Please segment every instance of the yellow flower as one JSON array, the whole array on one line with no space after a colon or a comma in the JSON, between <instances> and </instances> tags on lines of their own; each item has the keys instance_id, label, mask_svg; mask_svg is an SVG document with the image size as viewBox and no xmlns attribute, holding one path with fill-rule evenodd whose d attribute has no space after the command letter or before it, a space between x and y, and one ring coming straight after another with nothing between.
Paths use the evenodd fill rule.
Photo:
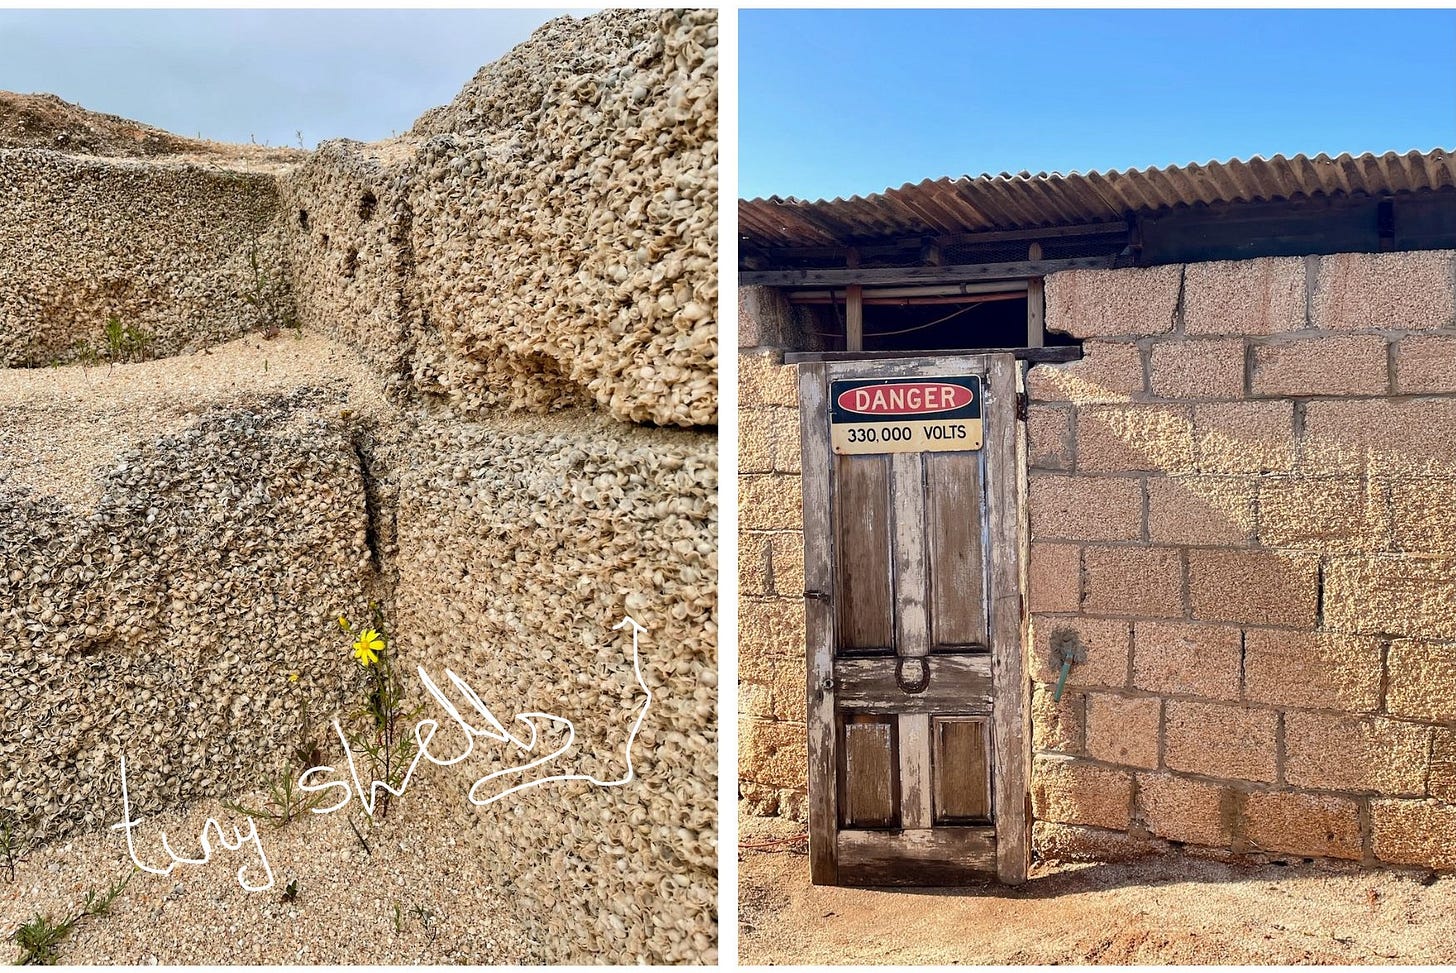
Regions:
<instances>
[{"instance_id":1,"label":"yellow flower","mask_svg":"<svg viewBox=\"0 0 1456 973\"><path fill-rule=\"evenodd\" d=\"M299 678L299 674L296 672L291 672L288 677L289 681L293 682L297 682Z\"/></svg>"},{"instance_id":2,"label":"yellow flower","mask_svg":"<svg viewBox=\"0 0 1456 973\"><path fill-rule=\"evenodd\" d=\"M351 626L345 617L341 615L338 619L338 622L341 628L345 631L349 631Z\"/></svg>"},{"instance_id":3,"label":"yellow flower","mask_svg":"<svg viewBox=\"0 0 1456 973\"><path fill-rule=\"evenodd\" d=\"M360 635L353 647L353 655L362 665L367 667L377 661L379 652L383 651L384 647L383 637L373 629L366 629Z\"/></svg>"}]
</instances>

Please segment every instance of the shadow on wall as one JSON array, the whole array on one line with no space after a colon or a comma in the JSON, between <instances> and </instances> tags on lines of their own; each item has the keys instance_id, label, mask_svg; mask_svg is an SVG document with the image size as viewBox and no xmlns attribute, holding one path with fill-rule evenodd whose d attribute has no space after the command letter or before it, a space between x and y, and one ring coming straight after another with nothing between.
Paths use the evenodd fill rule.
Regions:
<instances>
[{"instance_id":1,"label":"shadow on wall","mask_svg":"<svg viewBox=\"0 0 1456 973\"><path fill-rule=\"evenodd\" d=\"M1456 823L1456 706L1446 689L1456 672L1456 392L1451 252L1288 258L1056 275L1048 281L1049 326L1086 338L1082 362L1030 370L1030 497L1035 809L1040 849L1067 857L1106 844L1113 832L1247 851L1456 867L1444 837ZM1070 628L1090 651L1059 704L1048 691L1057 674L1048 636Z\"/></svg>"}]
</instances>

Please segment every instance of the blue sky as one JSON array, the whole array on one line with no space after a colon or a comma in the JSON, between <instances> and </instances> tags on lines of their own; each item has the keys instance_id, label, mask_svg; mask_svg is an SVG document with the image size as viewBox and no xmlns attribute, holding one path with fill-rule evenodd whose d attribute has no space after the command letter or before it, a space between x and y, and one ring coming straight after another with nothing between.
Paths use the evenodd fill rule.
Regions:
<instances>
[{"instance_id":1,"label":"blue sky","mask_svg":"<svg viewBox=\"0 0 1456 973\"><path fill-rule=\"evenodd\" d=\"M1238 157L1443 148L1456 148L1456 11L1260 10L743 10L740 15L740 196L747 198L776 195L813 199L866 194L924 179L967 174L1140 168Z\"/></svg>"},{"instance_id":2,"label":"blue sky","mask_svg":"<svg viewBox=\"0 0 1456 973\"><path fill-rule=\"evenodd\" d=\"M371 142L407 130L424 110L449 102L483 64L497 59L547 21L563 13L584 16L584 10L0 10L0 90L48 92L92 110L121 115L181 134L225 141L296 145L299 130L308 148L326 138L347 137Z\"/></svg>"}]
</instances>

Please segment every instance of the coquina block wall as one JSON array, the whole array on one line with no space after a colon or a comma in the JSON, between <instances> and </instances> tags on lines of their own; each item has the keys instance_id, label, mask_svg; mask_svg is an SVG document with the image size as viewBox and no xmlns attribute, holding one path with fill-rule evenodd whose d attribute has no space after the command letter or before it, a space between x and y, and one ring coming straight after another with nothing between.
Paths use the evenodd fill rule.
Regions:
<instances>
[{"instance_id":1,"label":"coquina block wall","mask_svg":"<svg viewBox=\"0 0 1456 973\"><path fill-rule=\"evenodd\" d=\"M104 159L0 145L0 320L0 367L34 367L106 355L108 321L147 337L127 357L154 358L198 349L262 327L291 322L294 311L277 218L278 190L272 173L160 160Z\"/></svg>"},{"instance_id":2,"label":"coquina block wall","mask_svg":"<svg viewBox=\"0 0 1456 973\"><path fill-rule=\"evenodd\" d=\"M1456 672L1456 527L1451 466L1456 433L1456 261L1449 251L1267 259L1058 274L1047 281L1048 327L1085 339L1083 361L1029 370L1029 592L1035 845L1043 857L1111 857L1156 852L1176 842L1220 850L1455 868L1449 839L1456 822L1456 712L1446 687ZM742 487L744 542L744 796L750 809L796 811L803 784L802 714L775 700L802 684L801 613L771 557L779 537L795 538L794 481L788 461L746 448ZM770 410L789 407L787 369L751 354L742 365L751 439L793 434ZM1058 704L1049 639L1065 628L1089 651Z\"/></svg>"},{"instance_id":3,"label":"coquina block wall","mask_svg":"<svg viewBox=\"0 0 1456 973\"><path fill-rule=\"evenodd\" d=\"M211 184L184 163L100 162L35 151L35 170L139 167L114 193L53 200L52 209L0 215L0 235L55 248L58 281L158 267L150 347L127 403L87 402L74 419L83 450L55 449L70 433L47 421L48 392L0 381L0 653L3 807L46 822L51 837L115 821L120 803L114 767L121 752L140 769L130 786L141 813L197 797L232 797L257 784L295 734L304 698L323 724L357 673L334 618L364 619L369 598L382 603L400 670L459 671L503 718L542 709L574 720L578 743L559 770L614 780L628 771L623 752L640 700L628 634L610 628L629 612L642 626L642 672L654 701L632 751L635 783L609 789L573 782L528 790L472 815L467 825L495 855L486 867L498 888L514 890L517 924L540 945L539 961L703 961L716 946L716 25L714 12L649 10L554 21L400 140L372 145L333 141L294 165L248 177L257 205L229 215L228 200L200 189L145 204L146 186ZM282 358L301 340L320 363L203 386L166 371L166 357L250 331ZM277 271L304 339L252 315L250 241L256 228L278 242L261 266ZM0 283L0 349L28 343L38 280L23 275ZM165 202L181 227L222 225L213 243L145 232ZM135 250L107 251L84 228L112 219L136 237ZM90 318L117 306L96 301L64 318L57 334L92 334ZM215 250L238 257L207 281ZM195 316L193 294L218 318ZM60 490L56 469L77 481Z\"/></svg>"},{"instance_id":4,"label":"coquina block wall","mask_svg":"<svg viewBox=\"0 0 1456 973\"><path fill-rule=\"evenodd\" d=\"M797 370L782 364L782 348L791 345L796 323L787 302L769 288L746 287L739 292L739 647L739 796L746 811L805 820L807 757L803 531Z\"/></svg>"}]
</instances>

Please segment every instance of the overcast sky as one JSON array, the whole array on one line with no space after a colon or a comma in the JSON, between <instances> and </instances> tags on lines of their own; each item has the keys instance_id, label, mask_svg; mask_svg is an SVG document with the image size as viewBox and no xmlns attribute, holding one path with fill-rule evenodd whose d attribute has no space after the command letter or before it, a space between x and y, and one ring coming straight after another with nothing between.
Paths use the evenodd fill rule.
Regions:
<instances>
[{"instance_id":1,"label":"overcast sky","mask_svg":"<svg viewBox=\"0 0 1456 973\"><path fill-rule=\"evenodd\" d=\"M297 145L300 130L307 148L326 138L347 137L371 142L407 130L424 110L450 102L480 66L497 59L547 21L564 13L583 17L591 10L0 10L0 89L25 93L48 92L92 110L124 116L180 134L229 141Z\"/></svg>"}]
</instances>

